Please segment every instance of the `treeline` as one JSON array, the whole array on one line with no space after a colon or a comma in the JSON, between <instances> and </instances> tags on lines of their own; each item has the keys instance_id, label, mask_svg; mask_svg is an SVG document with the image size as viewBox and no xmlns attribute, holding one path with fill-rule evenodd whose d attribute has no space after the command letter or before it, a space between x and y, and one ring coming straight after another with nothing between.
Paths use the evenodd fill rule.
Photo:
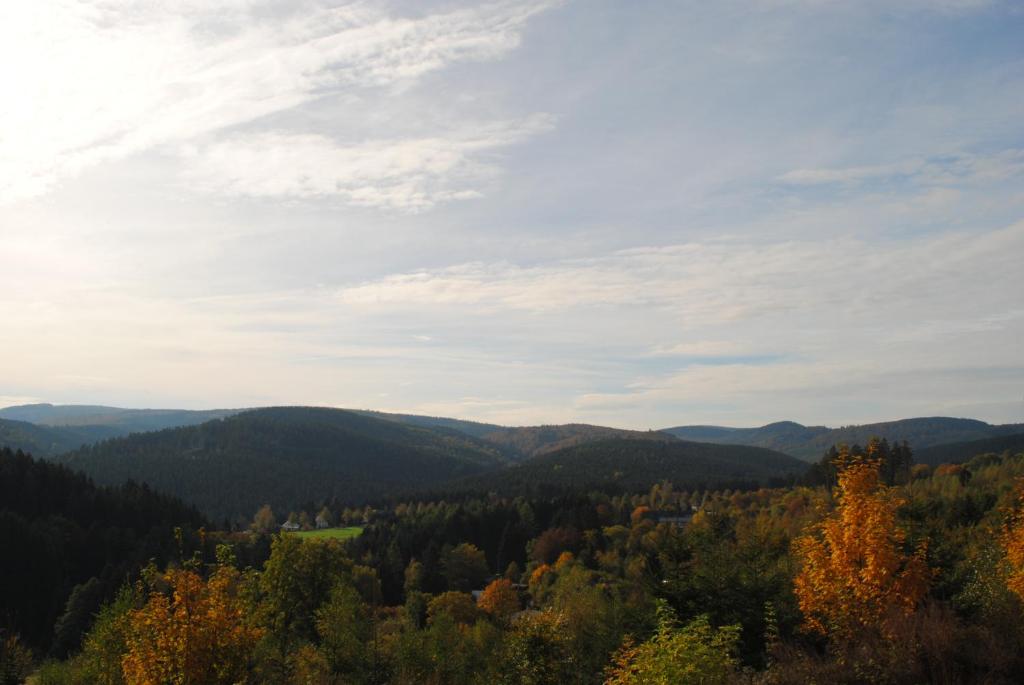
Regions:
<instances>
[{"instance_id":1,"label":"treeline","mask_svg":"<svg viewBox=\"0 0 1024 685\"><path fill-rule=\"evenodd\" d=\"M148 571L99 614L80 651L68 661L47 664L40 674L41 685L95 682L310 683L496 683L500 684L593 683L1016 683L1024 680L1024 569L1024 454L990 454L956 466L904 468L903 445L888 448L888 463L877 440L860 450L836 449L832 484L743 491L691 491L663 483L641 493L612 495L595 492L548 498L486 496L452 501L410 501L377 512L361 536L349 542L304 540L288 534L274 536L268 559L255 563L251 543L201 548L193 559Z\"/></svg>"},{"instance_id":2,"label":"treeline","mask_svg":"<svg viewBox=\"0 0 1024 685\"><path fill-rule=\"evenodd\" d=\"M174 531L179 528L183 543L206 523L200 513L175 499L155 492L144 486L128 483L115 487L96 487L86 476L59 465L35 460L26 454L0 448L0 550L4 550L0 569L0 632L18 636L25 645L39 653L63 656L71 649L77 649L81 634L100 605L152 558L163 565L169 562L177 548Z\"/></svg>"},{"instance_id":3,"label":"treeline","mask_svg":"<svg viewBox=\"0 0 1024 685\"><path fill-rule=\"evenodd\" d=\"M393 492L470 475L498 466L504 460L494 448L482 446L475 440L452 431L424 429L341 410L297 407L284 407L255 410L198 425L140 434L88 446L60 457L60 462L84 471L101 483L115 484L131 478L191 502L220 525L244 524L262 504L270 504L275 510L286 511L307 500L335 500L358 505Z\"/></svg>"},{"instance_id":4,"label":"treeline","mask_svg":"<svg viewBox=\"0 0 1024 685\"><path fill-rule=\"evenodd\" d=\"M686 489L755 489L760 486L790 484L807 470L806 463L784 454L757 447L690 442L629 439L618 438L583 444L540 455L513 467L468 478L444 485L447 492L476 493L494 492L506 496L551 497L595 489L610 493L636 492L662 480L669 480Z\"/></svg>"}]
</instances>

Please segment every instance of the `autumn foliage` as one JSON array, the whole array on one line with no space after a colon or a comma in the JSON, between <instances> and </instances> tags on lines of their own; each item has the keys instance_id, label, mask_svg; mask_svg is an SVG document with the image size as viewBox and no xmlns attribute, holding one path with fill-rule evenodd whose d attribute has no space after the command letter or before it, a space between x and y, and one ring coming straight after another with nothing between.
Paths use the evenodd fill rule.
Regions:
<instances>
[{"instance_id":1,"label":"autumn foliage","mask_svg":"<svg viewBox=\"0 0 1024 685\"><path fill-rule=\"evenodd\" d=\"M507 620L520 609L520 603L517 591L509 580L503 578L491 582L483 591L478 602L478 606L489 615L502 620Z\"/></svg>"},{"instance_id":2,"label":"autumn foliage","mask_svg":"<svg viewBox=\"0 0 1024 685\"><path fill-rule=\"evenodd\" d=\"M906 533L897 523L896 512L903 502L892 489L881 484L880 465L870 445L864 457L854 457L844 448L837 459L838 479L837 507L832 514L794 542L794 549L803 567L795 580L795 592L808 629L819 633L849 636L859 628L880 625L891 615L912 613L926 593L931 575L925 560L925 548L923 544L911 553L905 553Z\"/></svg>"},{"instance_id":3,"label":"autumn foliage","mask_svg":"<svg viewBox=\"0 0 1024 685\"><path fill-rule=\"evenodd\" d=\"M148 600L144 606L129 615L130 629L127 636L127 652L122 659L123 679L129 685L173 684L178 685L235 683L244 681L249 671L251 655L263 631L247 624L244 607L238 595L240 575L234 568L224 566L219 568L206 580L192 570L178 569L170 570L154 579Z\"/></svg>"},{"instance_id":4,"label":"autumn foliage","mask_svg":"<svg viewBox=\"0 0 1024 685\"><path fill-rule=\"evenodd\" d=\"M1002 543L1005 550L1008 568L1007 587L1024 601L1024 479L1018 485L1016 506L1011 512L1002 535Z\"/></svg>"}]
</instances>

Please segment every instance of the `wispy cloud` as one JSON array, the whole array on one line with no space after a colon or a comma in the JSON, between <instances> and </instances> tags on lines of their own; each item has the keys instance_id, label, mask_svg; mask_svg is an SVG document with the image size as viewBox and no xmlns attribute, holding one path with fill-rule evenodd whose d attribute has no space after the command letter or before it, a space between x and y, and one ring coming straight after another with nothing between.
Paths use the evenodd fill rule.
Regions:
<instances>
[{"instance_id":1,"label":"wispy cloud","mask_svg":"<svg viewBox=\"0 0 1024 685\"><path fill-rule=\"evenodd\" d=\"M206 3L168 6L121 2L62 2L55 0L11 5L0 25L0 83L4 84L4 102L0 114L0 203L41 195L59 181L95 165L169 143L188 141L216 130L251 122L343 90L402 86L455 62L492 59L517 47L525 23L553 2L503 2L412 19L392 16L363 3L333 7L289 3L235 2L224 7Z\"/></svg>"},{"instance_id":2,"label":"wispy cloud","mask_svg":"<svg viewBox=\"0 0 1024 685\"><path fill-rule=\"evenodd\" d=\"M829 168L810 168L793 170L782 175L780 181L796 185L817 185L836 184L850 186L872 181L888 181L900 179L923 185L966 185L1005 180L1010 177L1024 174L1024 150L1010 149L990 154L973 154L961 153L929 158L914 158L891 164Z\"/></svg>"},{"instance_id":3,"label":"wispy cloud","mask_svg":"<svg viewBox=\"0 0 1024 685\"><path fill-rule=\"evenodd\" d=\"M524 120L477 125L435 137L371 141L346 145L322 135L275 133L239 135L187 150L187 177L191 186L221 194L271 198L337 198L346 204L410 211L426 210L441 202L480 196L478 186L497 170L483 159L488 152L520 141L550 128L553 122L549 116L537 115Z\"/></svg>"},{"instance_id":4,"label":"wispy cloud","mask_svg":"<svg viewBox=\"0 0 1024 685\"><path fill-rule=\"evenodd\" d=\"M769 316L778 311L842 305L846 314L864 315L887 298L896 297L908 307L930 301L935 307L971 306L969 301L947 302L945 296L966 286L987 289L984 273L998 267L1010 269L1024 249L1024 222L982 236L955 233L886 245L847 238L765 244L716 241L651 248L636 248L593 259L578 259L527 267L503 263L471 263L440 269L397 274L340 290L337 297L345 304L374 307L457 306L490 310L559 311L590 307L650 307L673 312L694 324L710 324ZM856 273L823 276L815 265L832 264L838 255L857 267ZM954 285L948 278L951 272L960 274Z\"/></svg>"}]
</instances>

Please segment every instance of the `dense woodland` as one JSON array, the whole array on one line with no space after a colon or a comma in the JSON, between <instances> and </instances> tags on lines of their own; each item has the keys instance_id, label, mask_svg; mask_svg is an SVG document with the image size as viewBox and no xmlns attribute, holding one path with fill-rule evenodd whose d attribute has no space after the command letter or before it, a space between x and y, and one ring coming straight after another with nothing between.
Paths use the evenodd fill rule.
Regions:
<instances>
[{"instance_id":1,"label":"dense woodland","mask_svg":"<svg viewBox=\"0 0 1024 685\"><path fill-rule=\"evenodd\" d=\"M979 420L944 417L923 417L895 421L830 428L822 426L806 426L790 421L777 422L757 428L729 428L713 426L682 426L662 431L685 440L726 444L738 444L758 446L783 452L807 461L814 461L833 444L866 444L873 437L883 437L892 442L907 442L919 450L940 445L1024 434L1024 424L993 425Z\"/></svg>"},{"instance_id":2,"label":"dense woodland","mask_svg":"<svg viewBox=\"0 0 1024 685\"><path fill-rule=\"evenodd\" d=\"M340 410L292 407L256 410L199 425L140 434L87 446L59 457L62 463L86 472L100 483L113 484L132 479L186 499L214 520L234 522L249 519L257 508L267 502L275 508L286 508L309 499L330 499L365 502L395 491L475 474L506 462L496 449L461 433L444 429L430 430Z\"/></svg>"},{"instance_id":3,"label":"dense woodland","mask_svg":"<svg viewBox=\"0 0 1024 685\"><path fill-rule=\"evenodd\" d=\"M85 472L101 484L115 484L131 479L179 497L198 508L223 528L245 526L256 509L266 503L278 511L317 501L337 506L380 503L386 499L494 492L504 495L546 496L592 488L608 491L643 488L666 478L685 488L743 487L790 482L806 468L806 464L787 455L756 447L685 442L663 433L626 431L578 424L483 431L483 438L461 432L438 418L415 422L335 409L292 407L255 410L196 426L186 426L100 442L56 457L58 461Z\"/></svg>"},{"instance_id":4,"label":"dense woodland","mask_svg":"<svg viewBox=\"0 0 1024 685\"><path fill-rule=\"evenodd\" d=\"M101 601L110 596L143 565L152 559L161 564L171 561L178 546L173 531L181 530L182 542L196 540L196 532L206 523L198 512L176 500L130 482L116 487L97 487L81 473L0 448L0 547L3 551L3 561L0 565L0 630L17 633L23 643L39 654L64 655L77 641Z\"/></svg>"},{"instance_id":5,"label":"dense woodland","mask_svg":"<svg viewBox=\"0 0 1024 685\"><path fill-rule=\"evenodd\" d=\"M1024 676L1024 453L992 453L936 467L915 463L909 445L874 441L862 448L832 449L794 486L750 489L683 489L668 482L613 493L581 489L549 497L488 495L412 500L370 508L329 511L334 518L365 518L365 531L354 540L303 540L295 534L175 532L159 511L197 527L202 519L175 503L146 492L147 529L165 533L153 564L133 553L138 570L102 598L102 608L64 613L55 632L43 637L24 613L6 617L0 673L26 672L49 656L38 673L39 683L665 683L1022 682ZM113 499L140 489L98 490L65 470L5 452L2 463L22 474L19 482L66 480L92 497ZM67 497L56 497L21 515L23 529L70 515ZM18 569L4 586L24 587L36 564ZM95 520L99 531L124 519L74 514L75 521Z\"/></svg>"}]
</instances>

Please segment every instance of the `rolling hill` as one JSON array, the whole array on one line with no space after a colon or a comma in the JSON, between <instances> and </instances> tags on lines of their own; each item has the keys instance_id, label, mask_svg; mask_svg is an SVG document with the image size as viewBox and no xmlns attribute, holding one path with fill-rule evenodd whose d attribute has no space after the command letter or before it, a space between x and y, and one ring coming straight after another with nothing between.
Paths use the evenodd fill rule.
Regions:
<instances>
[{"instance_id":1,"label":"rolling hill","mask_svg":"<svg viewBox=\"0 0 1024 685\"><path fill-rule=\"evenodd\" d=\"M659 431L633 431L580 423L553 425L511 427L456 419L405 414L393 414L360 410L364 414L375 417L428 428L445 428L452 429L495 446L507 457L514 460L522 460L569 447L596 441L615 438L671 441L675 437Z\"/></svg>"},{"instance_id":2,"label":"rolling hill","mask_svg":"<svg viewBox=\"0 0 1024 685\"><path fill-rule=\"evenodd\" d=\"M451 429L472 437L481 438L489 434L503 429L505 427L495 424L491 424L452 418L410 414L391 413L368 410L351 410L357 413L377 418L420 427Z\"/></svg>"},{"instance_id":3,"label":"rolling hill","mask_svg":"<svg viewBox=\"0 0 1024 685\"><path fill-rule=\"evenodd\" d=\"M937 465L943 463L963 463L978 455L1008 451L1012 453L1024 453L1024 431L1022 433L978 440L938 445L916 451L915 458L916 462L932 465Z\"/></svg>"},{"instance_id":4,"label":"rolling hill","mask_svg":"<svg viewBox=\"0 0 1024 685\"><path fill-rule=\"evenodd\" d=\"M46 458L96 442L119 435L118 430L103 426L89 426L67 427L43 426L23 421L0 419L0 448L7 447L15 451L20 450L42 458Z\"/></svg>"},{"instance_id":5,"label":"rolling hill","mask_svg":"<svg viewBox=\"0 0 1024 685\"><path fill-rule=\"evenodd\" d=\"M482 439L496 446L513 459L529 459L567 448L609 439L638 440L661 442L672 442L676 437L653 431L632 431L585 424L563 424L538 426L501 428L483 435Z\"/></svg>"},{"instance_id":6,"label":"rolling hill","mask_svg":"<svg viewBox=\"0 0 1024 685\"><path fill-rule=\"evenodd\" d=\"M833 444L866 444L871 437L883 437L892 442L906 440L915 451L937 445L996 437L1024 432L1024 424L992 425L978 420L942 417L929 417L833 428L818 426L809 427L793 422L779 422L756 428L734 428L711 426L682 426L662 430L683 440L697 440L722 444L741 444L763 447L783 452L807 461L816 461Z\"/></svg>"},{"instance_id":7,"label":"rolling hill","mask_svg":"<svg viewBox=\"0 0 1024 685\"><path fill-rule=\"evenodd\" d=\"M284 511L304 503L333 499L357 504L403 489L438 483L500 467L507 462L498 450L453 430L421 428L339 409L283 407L253 410L204 424L136 434L86 447L58 457L59 462L84 471L101 484L115 484L131 479L182 498L213 518L249 519L262 503Z\"/></svg>"},{"instance_id":8,"label":"rolling hill","mask_svg":"<svg viewBox=\"0 0 1024 685\"><path fill-rule=\"evenodd\" d=\"M181 426L196 425L213 419L226 417L243 411L236 409L196 410L162 409L132 409L93 405L71 405L31 404L0 408L0 418L28 422L39 425L67 427L107 427L112 435L127 435L134 432L152 431Z\"/></svg>"},{"instance_id":9,"label":"rolling hill","mask_svg":"<svg viewBox=\"0 0 1024 685\"><path fill-rule=\"evenodd\" d=\"M680 488L736 487L785 481L806 471L805 463L788 455L757 447L678 441L664 441L615 438L577 445L540 455L507 469L465 479L449 486L452 491L479 492L496 492L506 495L553 495L581 489L642 489L666 479Z\"/></svg>"}]
</instances>

